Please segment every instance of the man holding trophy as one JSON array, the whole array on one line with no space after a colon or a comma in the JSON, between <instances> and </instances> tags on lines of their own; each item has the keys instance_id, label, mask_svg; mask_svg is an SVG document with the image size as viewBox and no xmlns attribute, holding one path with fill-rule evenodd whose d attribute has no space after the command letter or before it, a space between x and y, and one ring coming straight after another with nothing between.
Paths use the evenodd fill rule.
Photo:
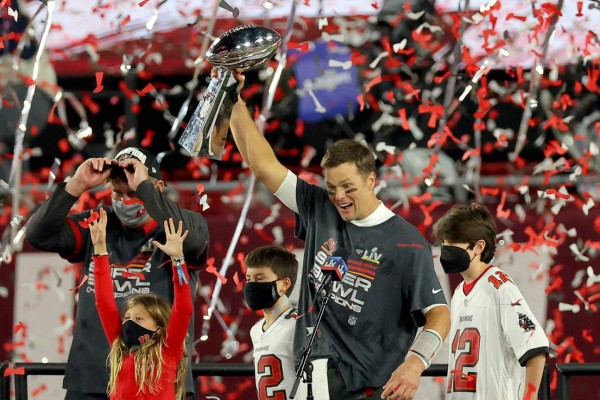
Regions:
<instances>
[{"instance_id":1,"label":"man holding trophy","mask_svg":"<svg viewBox=\"0 0 600 400\"><path fill-rule=\"evenodd\" d=\"M311 355L313 381L308 390L316 400L408 400L414 398L422 374L440 349L450 325L449 311L434 269L429 245L416 228L387 208L375 195L376 168L371 150L354 140L341 140L329 148L322 162L327 182L326 190L303 181L279 162L272 148L255 124L244 102L239 98L234 105L230 120L233 137L245 161L259 180L289 208L296 213L296 235L306 244L301 281L300 298L294 343L294 357L299 361L308 343L307 333L315 329L315 319L321 321ZM335 283L332 292L326 295L340 299L343 294L353 292L357 299L356 304L332 302L322 315L317 308L323 288L317 285L324 275L321 268L327 254L322 249L332 252L331 242L346 248L350 262L346 279ZM372 269L368 279L360 279L351 266L366 264ZM242 86L245 79L240 70L231 74ZM365 249L370 249L368 255L376 251L376 256L365 257ZM417 327L424 328L417 334ZM360 280L360 285L352 285Z\"/></svg>"}]
</instances>

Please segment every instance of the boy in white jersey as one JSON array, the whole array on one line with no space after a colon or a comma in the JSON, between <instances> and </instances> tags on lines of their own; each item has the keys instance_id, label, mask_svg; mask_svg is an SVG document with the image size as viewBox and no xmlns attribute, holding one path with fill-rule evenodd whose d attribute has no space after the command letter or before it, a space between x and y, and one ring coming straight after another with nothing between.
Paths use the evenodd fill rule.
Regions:
<instances>
[{"instance_id":1,"label":"boy in white jersey","mask_svg":"<svg viewBox=\"0 0 600 400\"><path fill-rule=\"evenodd\" d=\"M451 301L450 353L447 380L447 399L474 400L515 399L536 400L542 376L549 343L544 331L530 309L520 291L505 272L489 264L495 254L496 223L486 207L474 202L468 205L454 205L434 226L434 235L442 244L440 262L446 273L460 273L464 280L457 287ZM526 368L525 382L521 380L522 365Z\"/></svg>"},{"instance_id":2,"label":"boy in white jersey","mask_svg":"<svg viewBox=\"0 0 600 400\"><path fill-rule=\"evenodd\" d=\"M298 265L295 255L283 247L274 245L267 245L255 249L248 254L245 260L247 282L244 288L244 295L248 306L254 310L264 310L264 317L252 327L250 333L254 351L255 376L258 395L258 400L288 400L295 380L293 345L296 320L291 316L294 311L290 306L287 295L292 292L297 275ZM302 399L306 397L305 386L301 385L298 390L295 399Z\"/></svg>"}]
</instances>

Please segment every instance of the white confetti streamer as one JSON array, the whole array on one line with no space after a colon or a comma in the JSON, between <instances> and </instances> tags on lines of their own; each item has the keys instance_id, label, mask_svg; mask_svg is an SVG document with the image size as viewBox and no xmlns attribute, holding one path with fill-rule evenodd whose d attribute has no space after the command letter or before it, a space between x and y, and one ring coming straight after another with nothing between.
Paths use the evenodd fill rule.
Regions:
<instances>
[{"instance_id":1,"label":"white confetti streamer","mask_svg":"<svg viewBox=\"0 0 600 400\"><path fill-rule=\"evenodd\" d=\"M334 59L330 59L328 63L329 67L336 68L336 67L340 67L344 70L347 70L351 68L352 66L353 65L351 60L350 60L343 62Z\"/></svg>"},{"instance_id":2,"label":"white confetti streamer","mask_svg":"<svg viewBox=\"0 0 600 400\"><path fill-rule=\"evenodd\" d=\"M377 66L381 59L388 56L390 54L387 52L383 52L379 54L376 59L369 64L369 66L372 70L373 69Z\"/></svg>"},{"instance_id":3,"label":"white confetti streamer","mask_svg":"<svg viewBox=\"0 0 600 400\"><path fill-rule=\"evenodd\" d=\"M595 275L592 267L590 266L588 266L587 271L588 278L586 282L586 286L591 286L597 283L600 283L600 275Z\"/></svg>"},{"instance_id":4,"label":"white confetti streamer","mask_svg":"<svg viewBox=\"0 0 600 400\"><path fill-rule=\"evenodd\" d=\"M560 302L558 306L559 311L563 312L566 311L570 311L574 313L578 313L580 310L580 306L576 304L571 304Z\"/></svg>"},{"instance_id":5,"label":"white confetti streamer","mask_svg":"<svg viewBox=\"0 0 600 400\"><path fill-rule=\"evenodd\" d=\"M581 261L588 262L590 259L581 253L579 249L575 243L572 243L569 247L570 250L574 253L576 260L577 261Z\"/></svg>"}]
</instances>

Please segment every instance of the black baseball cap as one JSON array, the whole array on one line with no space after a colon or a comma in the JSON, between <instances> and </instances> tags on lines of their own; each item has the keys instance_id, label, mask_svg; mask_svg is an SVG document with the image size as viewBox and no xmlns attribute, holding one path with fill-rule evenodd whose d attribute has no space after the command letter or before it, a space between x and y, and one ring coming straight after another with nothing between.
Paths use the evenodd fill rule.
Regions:
<instances>
[{"instance_id":1,"label":"black baseball cap","mask_svg":"<svg viewBox=\"0 0 600 400\"><path fill-rule=\"evenodd\" d=\"M146 150L141 148L133 147L127 147L117 153L117 155L113 158L117 161L123 161L132 158L134 158L138 160L148 168L148 174L149 176L157 179L162 180L162 176L160 166L155 156Z\"/></svg>"}]
</instances>

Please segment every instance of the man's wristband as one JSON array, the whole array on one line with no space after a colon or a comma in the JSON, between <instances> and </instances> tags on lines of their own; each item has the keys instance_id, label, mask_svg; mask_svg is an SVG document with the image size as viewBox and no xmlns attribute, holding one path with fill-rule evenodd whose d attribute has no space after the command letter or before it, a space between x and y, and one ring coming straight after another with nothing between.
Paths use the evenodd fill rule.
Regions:
<instances>
[{"instance_id":1,"label":"man's wristband","mask_svg":"<svg viewBox=\"0 0 600 400\"><path fill-rule=\"evenodd\" d=\"M422 361L426 368L430 366L433 359L440 349L443 341L441 335L433 329L424 329L419 333L406 355L413 355L417 357Z\"/></svg>"}]
</instances>

